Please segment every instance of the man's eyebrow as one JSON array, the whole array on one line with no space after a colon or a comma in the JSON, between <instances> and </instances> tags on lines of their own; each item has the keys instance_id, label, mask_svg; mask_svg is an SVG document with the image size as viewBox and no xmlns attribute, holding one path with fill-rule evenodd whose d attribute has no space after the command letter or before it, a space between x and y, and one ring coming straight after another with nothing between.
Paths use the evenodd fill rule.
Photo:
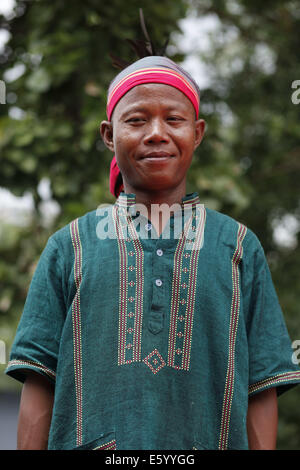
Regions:
<instances>
[{"instance_id":1,"label":"man's eyebrow","mask_svg":"<svg viewBox=\"0 0 300 470\"><path fill-rule=\"evenodd\" d=\"M124 118L131 113L138 112L147 112L147 109L145 107L137 105L133 105L133 106L128 109L128 108L121 114L120 118L122 119Z\"/></svg>"}]
</instances>

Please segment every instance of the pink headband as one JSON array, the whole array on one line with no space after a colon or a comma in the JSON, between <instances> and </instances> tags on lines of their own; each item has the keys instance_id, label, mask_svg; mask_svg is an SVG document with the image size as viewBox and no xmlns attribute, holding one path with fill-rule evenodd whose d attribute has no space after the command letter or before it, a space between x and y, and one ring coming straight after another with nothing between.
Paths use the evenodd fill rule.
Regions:
<instances>
[{"instance_id":1,"label":"pink headband","mask_svg":"<svg viewBox=\"0 0 300 470\"><path fill-rule=\"evenodd\" d=\"M181 91L190 100L194 107L196 113L196 117L198 118L200 101L198 92L185 77L176 71L168 68L147 68L139 69L122 78L113 88L109 90L109 94L107 104L107 116L110 121L114 109L119 100L131 89L139 84L152 83L157 83L166 84L174 87ZM119 177L120 172L114 155L110 167L110 192L117 197L124 188L124 187Z\"/></svg>"},{"instance_id":2,"label":"pink headband","mask_svg":"<svg viewBox=\"0 0 300 470\"><path fill-rule=\"evenodd\" d=\"M164 68L155 68L151 69L147 68L148 69L141 69L130 74L125 77L119 82L116 85L109 93L107 105L107 114L109 121L116 105L121 98L131 89L139 84L152 83L157 83L166 84L175 87L185 94L192 103L194 107L197 118L199 113L199 97L197 93L185 78L175 71Z\"/></svg>"}]
</instances>

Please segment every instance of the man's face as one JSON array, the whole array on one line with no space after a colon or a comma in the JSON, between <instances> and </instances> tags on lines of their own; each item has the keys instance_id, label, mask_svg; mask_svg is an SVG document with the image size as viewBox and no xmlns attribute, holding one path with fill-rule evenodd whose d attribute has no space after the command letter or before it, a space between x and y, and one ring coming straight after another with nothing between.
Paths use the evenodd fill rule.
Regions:
<instances>
[{"instance_id":1,"label":"man's face","mask_svg":"<svg viewBox=\"0 0 300 470\"><path fill-rule=\"evenodd\" d=\"M114 153L123 178L125 192L135 192L136 189L162 191L185 185L186 175L191 163L194 150L200 143L203 137L205 124L203 120L196 121L194 108L189 99L181 92L173 87L162 84L147 84L136 86L126 93L116 106L111 123L105 122L101 124L101 133L105 143Z\"/></svg>"}]
</instances>

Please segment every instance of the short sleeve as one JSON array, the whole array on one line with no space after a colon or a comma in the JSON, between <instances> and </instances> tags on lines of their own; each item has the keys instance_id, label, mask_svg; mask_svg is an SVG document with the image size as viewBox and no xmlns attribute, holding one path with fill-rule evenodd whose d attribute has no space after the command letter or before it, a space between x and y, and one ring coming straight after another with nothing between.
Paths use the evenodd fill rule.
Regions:
<instances>
[{"instance_id":1,"label":"short sleeve","mask_svg":"<svg viewBox=\"0 0 300 470\"><path fill-rule=\"evenodd\" d=\"M252 264L253 270L249 269L252 280L250 285L249 277L246 283L249 290L251 285L251 293L249 302L248 325L249 377L249 395L253 395L256 393L271 387L276 387L278 396L293 386L300 383L300 369L298 365L294 363L292 359L293 353L292 345L278 298L273 283L269 267L262 246L256 238L256 247L253 256ZM247 272L244 276L247 280Z\"/></svg>"},{"instance_id":2,"label":"short sleeve","mask_svg":"<svg viewBox=\"0 0 300 470\"><path fill-rule=\"evenodd\" d=\"M32 279L24 307L10 354L9 363L4 373L24 383L27 370L33 370L47 377L50 381L55 382L58 353L61 333L65 316L65 299L63 285L63 273L62 258L57 241L51 236L40 258Z\"/></svg>"}]
</instances>

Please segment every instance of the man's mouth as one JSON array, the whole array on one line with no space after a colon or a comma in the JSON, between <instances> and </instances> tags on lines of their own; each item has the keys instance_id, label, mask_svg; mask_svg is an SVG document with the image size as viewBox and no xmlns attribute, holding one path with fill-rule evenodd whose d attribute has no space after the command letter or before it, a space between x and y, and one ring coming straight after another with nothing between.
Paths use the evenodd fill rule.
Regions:
<instances>
[{"instance_id":1,"label":"man's mouth","mask_svg":"<svg viewBox=\"0 0 300 470\"><path fill-rule=\"evenodd\" d=\"M164 161L174 157L175 156L167 152L150 152L152 153L145 154L141 156L141 160L154 161Z\"/></svg>"}]
</instances>

